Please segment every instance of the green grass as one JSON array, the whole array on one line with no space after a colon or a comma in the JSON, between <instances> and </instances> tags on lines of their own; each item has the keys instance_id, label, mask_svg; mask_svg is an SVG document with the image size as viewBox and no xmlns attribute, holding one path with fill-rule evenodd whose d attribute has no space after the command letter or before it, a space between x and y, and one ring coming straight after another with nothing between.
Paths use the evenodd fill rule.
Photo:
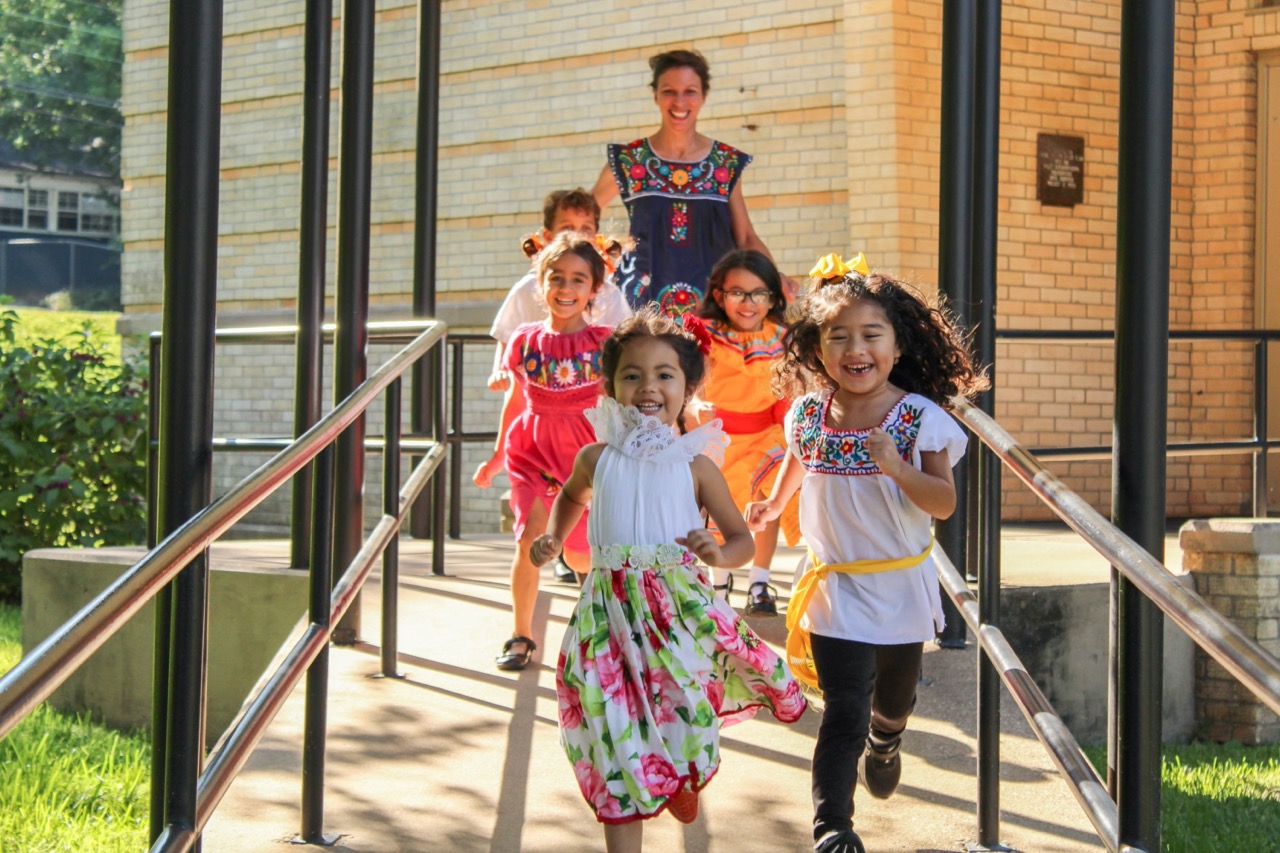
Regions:
<instances>
[{"instance_id":1,"label":"green grass","mask_svg":"<svg viewBox=\"0 0 1280 853\"><path fill-rule=\"evenodd\" d=\"M114 312L54 311L39 308L7 306L7 310L14 310L19 315L18 336L17 344L22 345L48 337L62 338L67 335L79 333L87 322L93 329L95 338L102 341L118 360L121 355L121 340L116 331L116 323L120 315ZM0 310L6 310L6 306L0 306Z\"/></svg>"},{"instance_id":2,"label":"green grass","mask_svg":"<svg viewBox=\"0 0 1280 853\"><path fill-rule=\"evenodd\" d=\"M1165 853L1186 853L1190 851L1230 851L1234 853L1273 853L1280 848L1280 744L1251 747L1238 744L1193 743L1185 745L1166 745L1163 752L1161 841ZM1085 752L1105 778L1105 747L1090 747Z\"/></svg>"},{"instance_id":3,"label":"green grass","mask_svg":"<svg viewBox=\"0 0 1280 853\"><path fill-rule=\"evenodd\" d=\"M117 733L80 716L58 713L43 705L0 742L0 853L109 853L144 850L147 846L150 742L142 735ZM19 610L0 604L0 674L9 670L21 658Z\"/></svg>"}]
</instances>

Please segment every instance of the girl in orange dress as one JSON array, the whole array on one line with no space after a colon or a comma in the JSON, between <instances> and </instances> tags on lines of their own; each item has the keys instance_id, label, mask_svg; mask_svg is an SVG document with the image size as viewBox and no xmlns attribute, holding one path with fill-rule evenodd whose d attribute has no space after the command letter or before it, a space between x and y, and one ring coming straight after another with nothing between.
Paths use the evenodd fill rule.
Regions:
<instances>
[{"instance_id":1,"label":"girl in orange dress","mask_svg":"<svg viewBox=\"0 0 1280 853\"><path fill-rule=\"evenodd\" d=\"M771 381L774 365L783 355L785 301L781 275L766 255L754 250L734 250L725 255L713 268L698 312L711 334L710 372L701 398L714 409L711 413L700 412L700 419L720 418L730 441L721 470L739 509L768 494L786 451L782 423L789 403L773 393ZM776 615L776 592L769 583L771 566L780 528L790 546L799 542L798 502L793 499L781 516L755 535L755 557L747 582L746 614ZM730 570L717 568L713 573L716 593L726 600L733 584Z\"/></svg>"}]
</instances>

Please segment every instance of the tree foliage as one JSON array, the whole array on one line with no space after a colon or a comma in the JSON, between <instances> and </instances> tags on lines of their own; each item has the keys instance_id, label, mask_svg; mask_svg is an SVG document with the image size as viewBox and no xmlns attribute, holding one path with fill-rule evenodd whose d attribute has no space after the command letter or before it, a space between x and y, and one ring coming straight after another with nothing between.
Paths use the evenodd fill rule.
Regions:
<instances>
[{"instance_id":1,"label":"tree foliage","mask_svg":"<svg viewBox=\"0 0 1280 853\"><path fill-rule=\"evenodd\" d=\"M0 467L0 600L16 600L20 594L19 571L21 558L28 549L42 547L141 544L145 539L146 366L116 357L106 342L95 336L90 325L70 334L49 334L30 341L19 335L19 315L11 310L0 310L0 458L5 462Z\"/></svg>"},{"instance_id":2,"label":"tree foliage","mask_svg":"<svg viewBox=\"0 0 1280 853\"><path fill-rule=\"evenodd\" d=\"M118 177L123 118L119 106L123 57L120 20L122 0L0 0L0 138L8 141L18 152L38 160L73 161Z\"/></svg>"}]
</instances>

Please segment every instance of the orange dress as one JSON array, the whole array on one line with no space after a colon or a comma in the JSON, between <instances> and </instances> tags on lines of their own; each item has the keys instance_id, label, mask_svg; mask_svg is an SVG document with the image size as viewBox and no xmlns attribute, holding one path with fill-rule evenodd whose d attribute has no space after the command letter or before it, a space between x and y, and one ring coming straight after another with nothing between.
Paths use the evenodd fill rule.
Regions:
<instances>
[{"instance_id":1,"label":"orange dress","mask_svg":"<svg viewBox=\"0 0 1280 853\"><path fill-rule=\"evenodd\" d=\"M771 389L772 367L783 355L784 327L766 318L760 331L747 333L737 332L727 322L707 319L706 325L711 335L710 371L701 396L714 407L714 413L703 417L719 417L730 442L721 468L737 506L741 509L759 493L768 496L787 452L782 424L789 402L776 396ZM780 526L788 545L793 546L800 540L797 494L788 504L780 518Z\"/></svg>"}]
</instances>

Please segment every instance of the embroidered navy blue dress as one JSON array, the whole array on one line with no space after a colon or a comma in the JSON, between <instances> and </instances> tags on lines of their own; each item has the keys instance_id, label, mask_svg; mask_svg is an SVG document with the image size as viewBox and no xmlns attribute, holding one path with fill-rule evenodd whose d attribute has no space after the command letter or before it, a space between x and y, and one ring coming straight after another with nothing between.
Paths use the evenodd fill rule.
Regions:
<instances>
[{"instance_id":1,"label":"embroidered navy blue dress","mask_svg":"<svg viewBox=\"0 0 1280 853\"><path fill-rule=\"evenodd\" d=\"M751 156L723 143L713 141L708 157L693 163L664 160L654 152L645 138L626 145L609 144L608 163L630 217L630 233L636 242L635 248L622 257L615 280L633 309L655 302L673 318L695 309L704 294L711 269L722 256L735 248L728 202L742 172L752 160Z\"/></svg>"}]
</instances>

